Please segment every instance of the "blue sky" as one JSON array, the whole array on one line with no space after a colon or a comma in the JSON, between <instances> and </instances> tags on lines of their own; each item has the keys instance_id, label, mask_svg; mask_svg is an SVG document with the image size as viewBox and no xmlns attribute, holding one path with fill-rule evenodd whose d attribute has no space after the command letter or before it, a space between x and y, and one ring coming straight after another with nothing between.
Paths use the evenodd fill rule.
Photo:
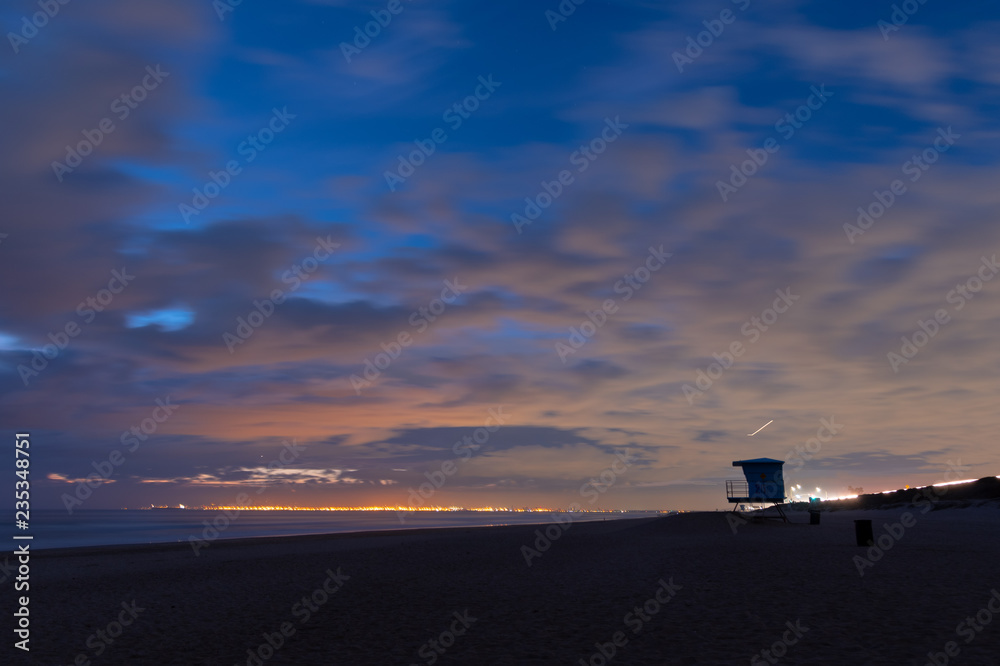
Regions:
<instances>
[{"instance_id":1,"label":"blue sky","mask_svg":"<svg viewBox=\"0 0 1000 666\"><path fill-rule=\"evenodd\" d=\"M936 482L959 460L970 478L995 474L998 291L995 276L998 130L997 9L988 3L907 4L910 15L883 4L585 2L556 23L559 3L402 3L325 1L241 4L221 13L208 1L69 3L31 30L38 4L17 0L1 10L2 174L5 206L0 231L0 421L7 432L32 432L37 502L56 509L117 450L123 458L84 502L86 508L231 501L235 489L266 481L268 501L306 505L406 504L409 492L451 461L458 466L429 504L568 506L626 450L635 460L600 497L607 508L715 508L736 458L799 458L825 418L843 426L813 450L789 482L836 492ZM503 409L504 420L470 456L453 444L485 427L491 410ZM387 23L347 59L344 47L375 18ZM303 452L277 469L265 469L293 439ZM134 426L145 436L132 452L124 442Z\"/></svg>"}]
</instances>

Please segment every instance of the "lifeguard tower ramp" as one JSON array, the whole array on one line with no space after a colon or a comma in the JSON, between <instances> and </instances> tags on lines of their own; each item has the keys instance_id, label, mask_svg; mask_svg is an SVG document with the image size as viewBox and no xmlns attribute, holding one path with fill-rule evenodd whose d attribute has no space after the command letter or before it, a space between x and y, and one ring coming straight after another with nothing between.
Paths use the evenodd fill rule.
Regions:
<instances>
[{"instance_id":1,"label":"lifeguard tower ramp","mask_svg":"<svg viewBox=\"0 0 1000 666\"><path fill-rule=\"evenodd\" d=\"M740 504L774 504L783 521L788 521L781 507L786 498L784 488L782 468L784 461L767 458L733 461L732 466L743 468L744 480L726 480L727 501L734 504L734 513L738 512Z\"/></svg>"}]
</instances>

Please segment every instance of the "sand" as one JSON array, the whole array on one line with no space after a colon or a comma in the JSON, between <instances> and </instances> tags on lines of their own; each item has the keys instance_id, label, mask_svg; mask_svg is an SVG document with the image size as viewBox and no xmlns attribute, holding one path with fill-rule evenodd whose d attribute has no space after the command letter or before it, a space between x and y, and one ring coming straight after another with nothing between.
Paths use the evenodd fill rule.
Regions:
<instances>
[{"instance_id":1,"label":"sand","mask_svg":"<svg viewBox=\"0 0 1000 666\"><path fill-rule=\"evenodd\" d=\"M941 653L937 663L1000 664L1000 616L987 609L993 590L1000 590L1000 509L971 508L911 513L910 525L881 540L890 547L860 573L856 556L879 555L855 545L853 519L873 519L876 537L886 533L882 525L901 523L903 510L824 512L820 526L809 525L806 513L789 514L793 524L747 522L732 530L726 513L693 513L661 518L550 526L554 540L527 565L522 547L535 548L538 525L218 541L195 558L187 544L71 549L36 553L32 559L32 662L38 664L570 664L926 664L929 652ZM978 613L991 623L957 627ZM30 663L6 645L12 663ZM957 657L944 653L950 640ZM6 618L12 595L4 595ZM264 634L281 647L273 651ZM1000 592L992 608L1000 612Z\"/></svg>"}]
</instances>

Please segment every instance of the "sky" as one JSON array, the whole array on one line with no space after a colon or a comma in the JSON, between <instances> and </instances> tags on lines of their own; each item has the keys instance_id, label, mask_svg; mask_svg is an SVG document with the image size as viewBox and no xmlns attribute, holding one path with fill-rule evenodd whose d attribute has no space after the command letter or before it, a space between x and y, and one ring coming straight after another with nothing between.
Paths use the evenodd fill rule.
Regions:
<instances>
[{"instance_id":1,"label":"sky","mask_svg":"<svg viewBox=\"0 0 1000 666\"><path fill-rule=\"evenodd\" d=\"M829 496L1000 474L998 386L1000 143L1000 11L992 3L622 2L458 2L307 0L282 2L100 0L65 4L13 0L0 9L0 191L0 427L13 448L16 433L30 433L33 507L71 510L239 502L304 506L524 506L635 509L726 508L724 480L741 477L732 461L765 456L786 461L786 484Z\"/></svg>"}]
</instances>

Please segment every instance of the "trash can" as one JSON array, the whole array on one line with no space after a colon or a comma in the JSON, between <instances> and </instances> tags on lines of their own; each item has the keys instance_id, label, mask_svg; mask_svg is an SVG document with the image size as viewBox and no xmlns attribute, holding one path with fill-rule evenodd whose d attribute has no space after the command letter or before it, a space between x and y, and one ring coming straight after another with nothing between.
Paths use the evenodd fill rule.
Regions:
<instances>
[{"instance_id":1,"label":"trash can","mask_svg":"<svg viewBox=\"0 0 1000 666\"><path fill-rule=\"evenodd\" d=\"M820 525L820 510L809 510L810 525Z\"/></svg>"},{"instance_id":2,"label":"trash can","mask_svg":"<svg viewBox=\"0 0 1000 666\"><path fill-rule=\"evenodd\" d=\"M856 541L857 546L861 546L866 547L871 546L874 542L874 536L871 520L854 520L855 525Z\"/></svg>"}]
</instances>

